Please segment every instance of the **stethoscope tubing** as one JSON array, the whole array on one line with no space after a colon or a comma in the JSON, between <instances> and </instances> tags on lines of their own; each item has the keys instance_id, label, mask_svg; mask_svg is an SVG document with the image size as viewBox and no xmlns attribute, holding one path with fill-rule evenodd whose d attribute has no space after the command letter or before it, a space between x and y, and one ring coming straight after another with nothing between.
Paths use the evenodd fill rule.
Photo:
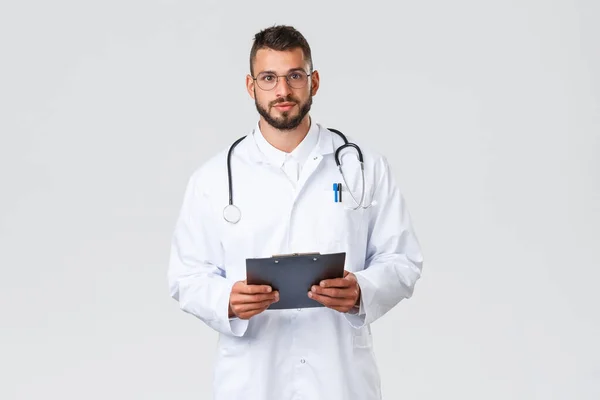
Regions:
<instances>
[{"instance_id":1,"label":"stethoscope tubing","mask_svg":"<svg viewBox=\"0 0 600 400\"><path fill-rule=\"evenodd\" d=\"M344 144L338 147L335 152L334 157L337 166L344 182L346 188L349 188L344 175L339 157L339 153L344 149L350 147L354 148L357 152L360 163L362 178L362 193L360 202L359 203L349 189L348 192L357 205L357 206L351 209L356 210L359 208L367 208L371 206L363 206L365 191L364 160L362 152L359 146L354 143L349 142L344 134L337 129L327 128L329 130L335 133L342 138ZM241 210L233 204L233 190L231 166L231 156L234 149L239 143L248 136L243 136L235 141L230 147L227 156L227 164L228 186L229 195L228 204L223 211L223 215L225 220L231 223L237 223L241 218ZM234 217L230 214L234 213Z\"/></svg>"}]
</instances>

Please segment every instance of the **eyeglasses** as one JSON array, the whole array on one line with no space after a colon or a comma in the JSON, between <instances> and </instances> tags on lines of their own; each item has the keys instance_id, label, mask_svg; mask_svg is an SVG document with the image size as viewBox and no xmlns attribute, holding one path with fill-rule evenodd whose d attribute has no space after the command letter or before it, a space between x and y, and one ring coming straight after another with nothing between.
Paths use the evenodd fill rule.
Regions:
<instances>
[{"instance_id":1,"label":"eyeglasses","mask_svg":"<svg viewBox=\"0 0 600 400\"><path fill-rule=\"evenodd\" d=\"M308 81L309 74L301 70L298 70L290 72L286 75L279 76L274 73L270 72L262 72L257 75L257 77L253 78L257 83L260 88L267 91L274 89L276 86L280 77L285 77L287 84L291 87L295 89L299 89L305 87Z\"/></svg>"}]
</instances>

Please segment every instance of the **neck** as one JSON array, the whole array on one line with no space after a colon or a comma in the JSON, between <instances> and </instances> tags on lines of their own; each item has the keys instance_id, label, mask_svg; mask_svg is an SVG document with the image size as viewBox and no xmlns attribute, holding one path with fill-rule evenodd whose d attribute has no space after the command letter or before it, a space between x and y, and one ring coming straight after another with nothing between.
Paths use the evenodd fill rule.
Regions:
<instances>
[{"instance_id":1,"label":"neck","mask_svg":"<svg viewBox=\"0 0 600 400\"><path fill-rule=\"evenodd\" d=\"M311 122L309 115L308 114L294 130L278 130L270 125L261 117L259 121L259 126L262 133L265 138L271 145L280 150L289 153L293 151L302 141L306 136L309 130Z\"/></svg>"}]
</instances>

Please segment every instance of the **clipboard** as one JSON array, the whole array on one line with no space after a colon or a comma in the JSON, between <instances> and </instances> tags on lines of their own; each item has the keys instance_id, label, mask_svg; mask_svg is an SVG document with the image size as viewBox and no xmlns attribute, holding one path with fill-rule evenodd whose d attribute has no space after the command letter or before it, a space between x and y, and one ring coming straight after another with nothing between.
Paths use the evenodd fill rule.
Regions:
<instances>
[{"instance_id":1,"label":"clipboard","mask_svg":"<svg viewBox=\"0 0 600 400\"><path fill-rule=\"evenodd\" d=\"M273 289L279 291L279 301L270 305L268 309L285 309L302 308L325 307L320 303L308 297L308 293L312 285L318 285L321 280L327 279L342 278L344 273L346 252L328 254L312 253L299 253L276 255L266 258L258 258L246 259L246 276L247 284L270 285Z\"/></svg>"}]
</instances>

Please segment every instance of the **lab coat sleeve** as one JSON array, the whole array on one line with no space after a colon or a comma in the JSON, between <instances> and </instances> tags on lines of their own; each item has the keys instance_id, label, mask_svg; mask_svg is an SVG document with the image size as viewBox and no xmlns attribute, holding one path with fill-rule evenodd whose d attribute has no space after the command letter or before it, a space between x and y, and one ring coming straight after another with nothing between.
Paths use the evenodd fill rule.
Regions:
<instances>
[{"instance_id":1,"label":"lab coat sleeve","mask_svg":"<svg viewBox=\"0 0 600 400\"><path fill-rule=\"evenodd\" d=\"M405 201L393 177L387 160L382 156L380 163L381 172L379 182L375 189L374 199L376 203L371 211L372 215L369 224L369 232L365 268L355 273L361 291L360 304L360 310L355 314L346 313L346 318L354 328L359 328L373 322L382 316L404 299L411 297L416 283L421 275L423 260L419 243L413 229Z\"/></svg>"},{"instance_id":2,"label":"lab coat sleeve","mask_svg":"<svg viewBox=\"0 0 600 400\"><path fill-rule=\"evenodd\" d=\"M210 210L208 198L200 189L201 177L196 173L189 179L171 242L171 250L168 271L168 279L170 294L177 302L183 311L197 317L219 333L234 336L243 336L248 326L248 320L229 318L228 313L230 295L234 281L225 277L225 269L223 265L223 252L214 215Z\"/></svg>"}]
</instances>

